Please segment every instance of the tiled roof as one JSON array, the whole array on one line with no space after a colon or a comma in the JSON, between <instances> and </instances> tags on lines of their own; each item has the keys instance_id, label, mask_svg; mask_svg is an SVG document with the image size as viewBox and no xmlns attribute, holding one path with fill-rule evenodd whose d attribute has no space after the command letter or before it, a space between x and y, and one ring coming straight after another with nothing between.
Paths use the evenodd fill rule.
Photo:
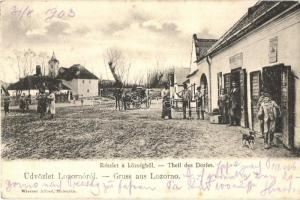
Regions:
<instances>
[{"instance_id":1,"label":"tiled roof","mask_svg":"<svg viewBox=\"0 0 300 200\"><path fill-rule=\"evenodd\" d=\"M196 61L197 62L199 61L207 55L207 53L208 49L212 47L212 45L216 43L219 40L213 39L207 39L197 38L197 35L195 34L194 33L193 37L195 45Z\"/></svg>"},{"instance_id":2,"label":"tiled roof","mask_svg":"<svg viewBox=\"0 0 300 200\"><path fill-rule=\"evenodd\" d=\"M72 66L69 68L60 67L59 72L57 78L64 79L64 80L81 79L98 79L98 77L94 75L94 74L89 71L84 67L78 64Z\"/></svg>"},{"instance_id":3,"label":"tiled roof","mask_svg":"<svg viewBox=\"0 0 300 200\"><path fill-rule=\"evenodd\" d=\"M286 11L291 10L299 9L299 1L258 1L255 5L249 8L247 13L230 29L208 50L208 54L214 53L229 45L233 42L250 32L256 29L271 19L280 15Z\"/></svg>"},{"instance_id":4,"label":"tiled roof","mask_svg":"<svg viewBox=\"0 0 300 200\"><path fill-rule=\"evenodd\" d=\"M21 79L17 82L9 85L7 89L10 90L28 90L37 89L42 85L40 84L45 84L46 88L51 90L68 89L69 89L68 87L62 84L61 80L56 79L48 76L38 76L32 75L34 76L27 76Z\"/></svg>"}]
</instances>

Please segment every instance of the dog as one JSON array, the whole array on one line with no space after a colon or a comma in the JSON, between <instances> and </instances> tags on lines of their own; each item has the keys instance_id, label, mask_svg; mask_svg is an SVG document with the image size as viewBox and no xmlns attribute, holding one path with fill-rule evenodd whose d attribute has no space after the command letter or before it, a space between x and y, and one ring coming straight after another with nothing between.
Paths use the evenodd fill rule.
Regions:
<instances>
[{"instance_id":1,"label":"dog","mask_svg":"<svg viewBox=\"0 0 300 200\"><path fill-rule=\"evenodd\" d=\"M242 143L244 146L248 146L251 150L252 149L254 148L255 138L255 132L251 130L249 131L247 132L249 133L243 133L242 136Z\"/></svg>"}]
</instances>

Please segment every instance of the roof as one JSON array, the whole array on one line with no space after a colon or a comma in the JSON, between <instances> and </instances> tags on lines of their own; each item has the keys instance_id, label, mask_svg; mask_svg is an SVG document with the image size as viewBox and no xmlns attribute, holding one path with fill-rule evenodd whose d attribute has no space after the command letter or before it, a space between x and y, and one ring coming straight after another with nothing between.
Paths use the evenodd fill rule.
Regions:
<instances>
[{"instance_id":1,"label":"roof","mask_svg":"<svg viewBox=\"0 0 300 200\"><path fill-rule=\"evenodd\" d=\"M56 59L56 57L54 51L50 60L47 62L50 63L52 61L58 63L60 62Z\"/></svg>"},{"instance_id":2,"label":"roof","mask_svg":"<svg viewBox=\"0 0 300 200\"><path fill-rule=\"evenodd\" d=\"M208 54L212 54L228 46L243 36L252 31L258 28L269 20L274 18L288 11L299 9L299 1L258 1L255 5L249 8L247 13L237 22L233 26L233 27L226 32L208 51Z\"/></svg>"},{"instance_id":3,"label":"roof","mask_svg":"<svg viewBox=\"0 0 300 200\"><path fill-rule=\"evenodd\" d=\"M92 73L86 69L86 68L79 64L76 64L70 67L71 68L66 68L62 67L59 69L57 78L62 79L69 81L75 79L97 79L99 78Z\"/></svg>"},{"instance_id":4,"label":"roof","mask_svg":"<svg viewBox=\"0 0 300 200\"><path fill-rule=\"evenodd\" d=\"M27 76L21 79L17 82L9 85L7 89L10 90L30 90L37 89L42 85L40 84L45 84L45 87L48 89L52 90L69 89L68 87L63 84L62 85L62 81L48 76L38 76L32 75L34 76Z\"/></svg>"},{"instance_id":5,"label":"roof","mask_svg":"<svg viewBox=\"0 0 300 200\"><path fill-rule=\"evenodd\" d=\"M199 61L207 55L208 48L209 50L213 45L214 44L219 40L215 39L208 39L198 38L196 34L194 34L193 37L195 46L196 60L195 62L197 62Z\"/></svg>"},{"instance_id":6,"label":"roof","mask_svg":"<svg viewBox=\"0 0 300 200\"><path fill-rule=\"evenodd\" d=\"M198 69L195 70L191 73L186 76L186 78L189 78L194 75L200 70Z\"/></svg>"}]
</instances>

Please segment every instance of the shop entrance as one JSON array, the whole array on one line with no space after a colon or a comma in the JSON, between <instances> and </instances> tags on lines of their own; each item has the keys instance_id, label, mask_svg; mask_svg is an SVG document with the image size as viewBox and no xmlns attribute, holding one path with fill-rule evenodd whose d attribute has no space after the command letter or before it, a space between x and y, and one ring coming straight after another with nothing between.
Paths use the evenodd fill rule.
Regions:
<instances>
[{"instance_id":1,"label":"shop entrance","mask_svg":"<svg viewBox=\"0 0 300 200\"><path fill-rule=\"evenodd\" d=\"M276 126L276 132L282 133L282 140L284 144L287 148L293 148L294 134L293 130L294 124L294 114L293 116L295 102L294 95L295 91L294 84L294 79L292 75L290 66L285 66L282 64L278 64L280 65L264 67L263 70L263 86L265 90L269 91L270 94L273 100L280 106L281 110L281 115L278 119Z\"/></svg>"},{"instance_id":2,"label":"shop entrance","mask_svg":"<svg viewBox=\"0 0 300 200\"><path fill-rule=\"evenodd\" d=\"M201 90L204 94L204 102L203 100L204 109L207 113L208 111L208 88L207 79L205 74L202 74L201 79L200 77L200 82Z\"/></svg>"},{"instance_id":3,"label":"shop entrance","mask_svg":"<svg viewBox=\"0 0 300 200\"><path fill-rule=\"evenodd\" d=\"M263 70L263 90L264 90L268 91L272 99L280 106L281 104L281 89L280 91L281 85L281 75L282 67L280 66L274 66L272 67L264 67ZM277 120L276 125L275 132L282 132L282 120L280 119Z\"/></svg>"},{"instance_id":4,"label":"shop entrance","mask_svg":"<svg viewBox=\"0 0 300 200\"><path fill-rule=\"evenodd\" d=\"M238 116L240 120L239 125L243 126L244 127L248 127L248 121L247 102L247 77L246 70L244 69L239 68L231 71L231 76L230 81L231 79L231 86L233 82L234 82L239 89L238 94L240 96L239 101L240 109L238 115Z\"/></svg>"},{"instance_id":5,"label":"shop entrance","mask_svg":"<svg viewBox=\"0 0 300 200\"><path fill-rule=\"evenodd\" d=\"M241 96L240 85L240 70L242 69L235 69L231 71L231 88L234 82L235 83L238 89L238 96ZM239 109L239 110L236 117L238 117L239 121L237 122L239 126L240 124L241 126L241 109ZM241 107L241 103L240 98L238 103L239 107Z\"/></svg>"}]
</instances>

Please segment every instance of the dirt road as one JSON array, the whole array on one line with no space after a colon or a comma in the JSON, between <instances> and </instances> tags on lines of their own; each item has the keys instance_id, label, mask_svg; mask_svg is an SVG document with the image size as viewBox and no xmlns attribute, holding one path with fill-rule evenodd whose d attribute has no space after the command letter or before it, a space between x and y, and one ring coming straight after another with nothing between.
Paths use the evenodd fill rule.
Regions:
<instances>
[{"instance_id":1,"label":"dirt road","mask_svg":"<svg viewBox=\"0 0 300 200\"><path fill-rule=\"evenodd\" d=\"M80 159L113 158L163 158L167 157L178 158L204 158L217 157L221 158L228 157L294 157L295 155L281 146L272 148L268 150L263 149L262 139L256 137L256 142L254 150L242 146L240 128L223 125L217 125L211 124L207 121L195 120L181 120L182 113L173 112L173 120L165 120L161 119L161 106L160 102L154 102L150 109L122 111L114 110L113 104L102 105L94 107L72 107L58 108L56 117L52 120L48 119L40 120L38 115L33 111L25 114L13 111L4 119L2 111L2 157L5 159Z\"/></svg>"}]
</instances>

